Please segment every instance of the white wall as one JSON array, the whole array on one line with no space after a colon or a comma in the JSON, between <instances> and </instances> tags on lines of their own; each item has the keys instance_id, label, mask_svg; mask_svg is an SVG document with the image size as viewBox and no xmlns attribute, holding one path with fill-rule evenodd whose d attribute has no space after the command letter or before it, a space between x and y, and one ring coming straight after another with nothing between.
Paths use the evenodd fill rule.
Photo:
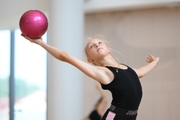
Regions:
<instances>
[{"instance_id":1,"label":"white wall","mask_svg":"<svg viewBox=\"0 0 180 120\"><path fill-rule=\"evenodd\" d=\"M0 29L17 29L19 26L19 20L21 16L25 11L33 9L38 9L42 11L46 14L48 10L48 0L31 0L27 2L26 0L0 0Z\"/></svg>"},{"instance_id":2,"label":"white wall","mask_svg":"<svg viewBox=\"0 0 180 120\"><path fill-rule=\"evenodd\" d=\"M180 0L87 0L86 4L85 5L85 12L88 13L106 12L114 11L125 10L129 10L142 9L162 7L170 7L179 6L179 4Z\"/></svg>"},{"instance_id":3,"label":"white wall","mask_svg":"<svg viewBox=\"0 0 180 120\"><path fill-rule=\"evenodd\" d=\"M85 6L84 4L85 13L105 12L114 11L134 9L142 9L156 7L166 7L179 6L179 4L180 0L85 0ZM48 15L49 8L48 3L49 5L50 0L32 0L27 2L26 0L0 0L0 29L15 29L19 27L19 19L24 12L30 9L38 9L42 11L46 14Z\"/></svg>"}]
</instances>

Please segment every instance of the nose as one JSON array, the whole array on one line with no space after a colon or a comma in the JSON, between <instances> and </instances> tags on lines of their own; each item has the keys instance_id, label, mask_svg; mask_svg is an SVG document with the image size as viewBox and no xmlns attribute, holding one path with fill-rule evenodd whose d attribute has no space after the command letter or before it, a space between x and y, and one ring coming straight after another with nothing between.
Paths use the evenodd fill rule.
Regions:
<instances>
[{"instance_id":1,"label":"nose","mask_svg":"<svg viewBox=\"0 0 180 120\"><path fill-rule=\"evenodd\" d=\"M100 45L97 43L94 45L97 47Z\"/></svg>"}]
</instances>

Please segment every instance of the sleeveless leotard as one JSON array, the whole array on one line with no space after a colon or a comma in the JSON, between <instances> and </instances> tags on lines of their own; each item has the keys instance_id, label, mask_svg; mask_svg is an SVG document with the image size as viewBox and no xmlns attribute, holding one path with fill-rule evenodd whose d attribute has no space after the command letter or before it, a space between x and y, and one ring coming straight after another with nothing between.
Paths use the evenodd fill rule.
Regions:
<instances>
[{"instance_id":1,"label":"sleeveless leotard","mask_svg":"<svg viewBox=\"0 0 180 120\"><path fill-rule=\"evenodd\" d=\"M108 90L112 93L112 99L113 97L111 104L120 108L131 110L137 110L141 101L142 95L142 88L138 77L134 70L128 66L127 65L127 69L122 69L114 67L109 66L105 66L114 74L114 78L111 83L107 84L106 85L102 84L101 85L103 89Z\"/></svg>"}]
</instances>

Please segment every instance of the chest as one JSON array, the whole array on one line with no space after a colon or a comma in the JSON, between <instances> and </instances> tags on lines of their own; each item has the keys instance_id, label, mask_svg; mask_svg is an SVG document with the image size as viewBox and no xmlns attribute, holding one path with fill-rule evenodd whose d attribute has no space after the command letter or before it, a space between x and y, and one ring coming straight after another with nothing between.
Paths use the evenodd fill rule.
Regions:
<instances>
[{"instance_id":1,"label":"chest","mask_svg":"<svg viewBox=\"0 0 180 120\"><path fill-rule=\"evenodd\" d=\"M133 89L138 86L140 86L140 82L138 77L134 70L130 68L126 69L127 70L115 68L111 67L112 68L109 68L112 72L114 75L114 79L111 81L112 82L106 85L102 85L103 90L104 89L115 90L120 90Z\"/></svg>"}]
</instances>

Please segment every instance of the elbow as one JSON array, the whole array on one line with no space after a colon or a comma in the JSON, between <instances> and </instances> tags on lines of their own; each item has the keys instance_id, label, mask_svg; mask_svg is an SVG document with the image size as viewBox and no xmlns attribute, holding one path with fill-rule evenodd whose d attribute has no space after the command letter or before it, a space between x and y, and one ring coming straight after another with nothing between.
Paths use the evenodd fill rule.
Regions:
<instances>
[{"instance_id":1,"label":"elbow","mask_svg":"<svg viewBox=\"0 0 180 120\"><path fill-rule=\"evenodd\" d=\"M67 62L68 55L65 51L61 51L63 52L57 55L57 59L58 59L64 62Z\"/></svg>"},{"instance_id":2,"label":"elbow","mask_svg":"<svg viewBox=\"0 0 180 120\"><path fill-rule=\"evenodd\" d=\"M141 78L145 76L146 74L146 72L142 70L138 69L137 71L136 69L136 73L139 79L140 78Z\"/></svg>"},{"instance_id":3,"label":"elbow","mask_svg":"<svg viewBox=\"0 0 180 120\"><path fill-rule=\"evenodd\" d=\"M140 78L145 77L142 75L140 76L137 77Z\"/></svg>"},{"instance_id":4,"label":"elbow","mask_svg":"<svg viewBox=\"0 0 180 120\"><path fill-rule=\"evenodd\" d=\"M137 74L138 78L142 78L146 75L144 73L140 72Z\"/></svg>"},{"instance_id":5,"label":"elbow","mask_svg":"<svg viewBox=\"0 0 180 120\"><path fill-rule=\"evenodd\" d=\"M142 73L138 75L139 78L143 78L147 73Z\"/></svg>"}]
</instances>

